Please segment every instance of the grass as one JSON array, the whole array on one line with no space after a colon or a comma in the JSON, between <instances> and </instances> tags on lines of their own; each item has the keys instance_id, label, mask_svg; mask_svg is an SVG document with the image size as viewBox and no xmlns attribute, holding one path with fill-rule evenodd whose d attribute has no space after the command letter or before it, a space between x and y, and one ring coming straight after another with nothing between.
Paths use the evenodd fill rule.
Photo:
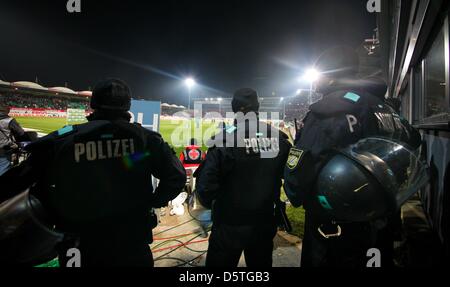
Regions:
<instances>
[{"instance_id":1,"label":"grass","mask_svg":"<svg viewBox=\"0 0 450 287\"><path fill-rule=\"evenodd\" d=\"M194 137L195 125L194 121L188 122L173 122L169 120L161 120L160 133L167 142L172 145L178 156L183 149L184 144L188 142L191 137ZM48 134L65 126L67 122L65 118L55 118L33 117L17 117L16 120L25 128L35 129L39 132ZM203 123L202 127L203 135L199 135L197 138L198 143L202 143L202 137L209 137L213 135L215 130L214 126L218 124L208 123ZM175 136L180 145L179 147L172 143L172 136L174 136L174 132L178 132L179 136ZM203 150L207 149L206 145L202 145ZM190 125L191 132L189 132L189 127ZM74 125L78 123L70 123ZM84 122L78 122L79 124Z\"/></svg>"},{"instance_id":2,"label":"grass","mask_svg":"<svg viewBox=\"0 0 450 287\"><path fill-rule=\"evenodd\" d=\"M288 203L286 210L287 215L290 221L292 226L292 230L291 234L295 235L301 238L303 238L304 234L304 232L305 210L301 207L302 208L296 208L289 204ZM281 193L281 198L283 201L287 201L287 197L283 189Z\"/></svg>"},{"instance_id":3,"label":"grass","mask_svg":"<svg viewBox=\"0 0 450 287\"><path fill-rule=\"evenodd\" d=\"M173 140L177 140L181 143L185 143L194 135L195 121L190 121L190 134L189 131L189 122L174 122L167 120L162 120L160 127L160 133L166 141L174 147L175 152L176 152L178 156L183 149L182 145L178 147L174 146ZM49 133L59 129L66 125L67 123L65 118L40 118L18 117L17 120L23 127L28 128L35 129L43 133ZM305 211L301 208L295 208L290 205L289 204L286 211L293 228L292 234L303 238ZM204 135L198 135L197 142L202 143L201 137L208 138L214 134L216 130L214 126L218 124L208 123L203 123L202 128ZM58 263L57 258L47 263L37 266L38 267L58 267ZM184 132L186 136L174 136L175 132ZM287 198L283 190L282 195L282 200L286 200ZM206 151L207 147L203 145L202 149Z\"/></svg>"},{"instance_id":4,"label":"grass","mask_svg":"<svg viewBox=\"0 0 450 287\"><path fill-rule=\"evenodd\" d=\"M65 118L49 118L27 117L16 117L16 120L25 128L35 129L43 133L50 133L61 128L67 124L67 122Z\"/></svg>"}]
</instances>

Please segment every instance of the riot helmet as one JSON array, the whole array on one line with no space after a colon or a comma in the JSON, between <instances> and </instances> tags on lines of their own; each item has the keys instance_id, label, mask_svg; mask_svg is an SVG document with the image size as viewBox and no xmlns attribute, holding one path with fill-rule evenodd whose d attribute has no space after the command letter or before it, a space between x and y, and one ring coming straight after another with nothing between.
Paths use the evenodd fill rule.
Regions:
<instances>
[{"instance_id":1,"label":"riot helmet","mask_svg":"<svg viewBox=\"0 0 450 287\"><path fill-rule=\"evenodd\" d=\"M6 264L21 265L34 265L46 262L56 257L56 245L63 240L64 235L54 229L54 225L38 199L32 195L27 190L13 198L0 204L0 265Z\"/></svg>"},{"instance_id":2,"label":"riot helmet","mask_svg":"<svg viewBox=\"0 0 450 287\"><path fill-rule=\"evenodd\" d=\"M316 185L316 196L318 201L331 217L338 221L351 222L367 222L385 216L397 210L415 193L428 182L428 173L426 164L419 159L420 149L413 151L401 144L392 140L374 137L361 140L355 144L334 153L319 172Z\"/></svg>"}]
</instances>

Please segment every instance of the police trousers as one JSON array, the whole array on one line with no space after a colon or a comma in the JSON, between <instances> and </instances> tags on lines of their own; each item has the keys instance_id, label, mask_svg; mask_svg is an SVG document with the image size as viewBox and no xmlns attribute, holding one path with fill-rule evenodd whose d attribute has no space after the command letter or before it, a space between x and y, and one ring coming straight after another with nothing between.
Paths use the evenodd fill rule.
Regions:
<instances>
[{"instance_id":1,"label":"police trousers","mask_svg":"<svg viewBox=\"0 0 450 287\"><path fill-rule=\"evenodd\" d=\"M277 228L275 224L254 225L236 226L220 224L220 225L213 224L212 230L210 235L208 251L206 261L206 267L237 267L243 251L245 260L247 267L272 267L273 238L276 236Z\"/></svg>"}]
</instances>

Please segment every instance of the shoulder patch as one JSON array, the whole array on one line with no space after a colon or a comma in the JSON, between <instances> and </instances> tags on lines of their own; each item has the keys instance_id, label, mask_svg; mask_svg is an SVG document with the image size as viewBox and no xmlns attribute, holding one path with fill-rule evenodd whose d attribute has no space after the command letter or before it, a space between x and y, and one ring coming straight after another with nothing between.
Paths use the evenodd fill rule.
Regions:
<instances>
[{"instance_id":1,"label":"shoulder patch","mask_svg":"<svg viewBox=\"0 0 450 287\"><path fill-rule=\"evenodd\" d=\"M304 151L299 149L293 148L291 148L287 161L286 166L290 169L292 170L296 168L298 164L304 153Z\"/></svg>"},{"instance_id":2,"label":"shoulder patch","mask_svg":"<svg viewBox=\"0 0 450 287\"><path fill-rule=\"evenodd\" d=\"M103 139L112 139L114 137L113 134L102 134L100 137Z\"/></svg>"},{"instance_id":3,"label":"shoulder patch","mask_svg":"<svg viewBox=\"0 0 450 287\"><path fill-rule=\"evenodd\" d=\"M234 126L227 126L225 129L228 134L229 132L229 134L234 132L237 128L233 125Z\"/></svg>"},{"instance_id":4,"label":"shoulder patch","mask_svg":"<svg viewBox=\"0 0 450 287\"><path fill-rule=\"evenodd\" d=\"M320 204L323 208L327 210L331 210L333 209L329 203L326 197L321 195L319 195L318 197L317 195Z\"/></svg>"},{"instance_id":5,"label":"shoulder patch","mask_svg":"<svg viewBox=\"0 0 450 287\"><path fill-rule=\"evenodd\" d=\"M360 96L354 93L350 92L349 92L345 94L344 97L344 98L352 101L356 103L357 102L359 101L360 97Z\"/></svg>"},{"instance_id":6,"label":"shoulder patch","mask_svg":"<svg viewBox=\"0 0 450 287\"><path fill-rule=\"evenodd\" d=\"M58 136L62 136L67 134L73 132L74 129L73 126L69 125L67 126L66 126L62 128L57 131Z\"/></svg>"}]
</instances>

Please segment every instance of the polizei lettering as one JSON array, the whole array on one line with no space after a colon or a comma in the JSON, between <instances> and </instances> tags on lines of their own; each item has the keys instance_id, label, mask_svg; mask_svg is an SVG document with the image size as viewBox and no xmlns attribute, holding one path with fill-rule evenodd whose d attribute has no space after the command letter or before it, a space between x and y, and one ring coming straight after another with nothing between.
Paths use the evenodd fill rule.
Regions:
<instances>
[{"instance_id":1,"label":"polizei lettering","mask_svg":"<svg viewBox=\"0 0 450 287\"><path fill-rule=\"evenodd\" d=\"M108 159L120 158L127 155L135 153L134 139L113 139L109 140L90 141L85 143L75 143L74 150L74 154L75 162L79 163L79 162L83 160L92 161Z\"/></svg>"},{"instance_id":2,"label":"polizei lettering","mask_svg":"<svg viewBox=\"0 0 450 287\"><path fill-rule=\"evenodd\" d=\"M247 154L264 152L279 152L279 139L277 138L247 138L249 139L244 139L244 141L246 148L246 152Z\"/></svg>"}]
</instances>

